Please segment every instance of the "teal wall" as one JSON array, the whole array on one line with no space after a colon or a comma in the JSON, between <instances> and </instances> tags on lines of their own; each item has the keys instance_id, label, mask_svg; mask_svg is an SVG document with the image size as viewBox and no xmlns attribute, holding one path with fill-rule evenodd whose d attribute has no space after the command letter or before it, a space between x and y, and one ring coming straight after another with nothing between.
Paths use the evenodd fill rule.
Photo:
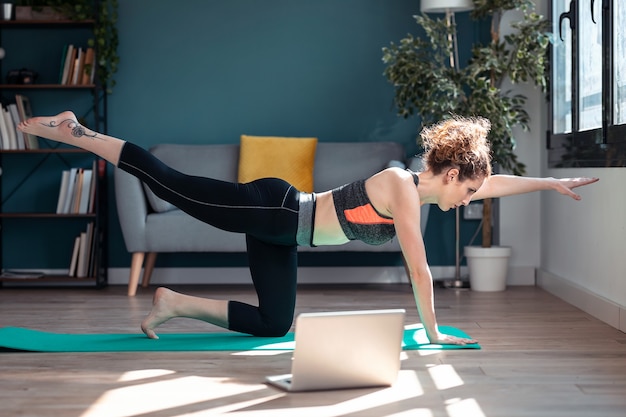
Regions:
<instances>
[{"instance_id":1,"label":"teal wall","mask_svg":"<svg viewBox=\"0 0 626 417\"><path fill-rule=\"evenodd\" d=\"M383 76L382 48L410 33L417 33L418 27L412 16L419 13L419 0L264 0L188 0L177 2L158 0L120 1L118 26L120 64L113 93L109 98L109 116L108 133L147 147L160 143L237 143L241 134L266 135L315 136L322 141L396 141L406 146L408 156L417 151L416 141L420 120L397 118L393 104L393 88ZM435 208L431 211L426 240L429 259L433 265L452 265L454 261L454 213L443 213ZM124 246L114 208L110 212L110 267L128 267L131 259ZM468 58L462 53L486 34L475 27L464 13L458 15L462 61ZM213 264L219 261L207 255L169 256L160 257L159 264ZM32 104L36 114L72 107L71 100L50 102L39 98ZM468 240L478 226L476 222L464 222L463 239ZM383 258L380 262L398 263L398 259ZM240 257L234 256L232 262L241 263ZM110 184L110 202L115 202ZM363 260L353 259L349 263L359 263Z\"/></svg>"}]
</instances>

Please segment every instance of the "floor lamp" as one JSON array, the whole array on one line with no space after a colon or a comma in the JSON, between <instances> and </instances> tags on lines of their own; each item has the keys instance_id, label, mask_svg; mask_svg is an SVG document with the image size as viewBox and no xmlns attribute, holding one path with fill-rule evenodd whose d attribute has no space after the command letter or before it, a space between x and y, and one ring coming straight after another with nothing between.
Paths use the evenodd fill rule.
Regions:
<instances>
[{"instance_id":1,"label":"floor lamp","mask_svg":"<svg viewBox=\"0 0 626 417\"><path fill-rule=\"evenodd\" d=\"M445 13L448 27L456 25L455 20L455 12L470 11L473 7L473 0L421 0L421 13ZM460 208L455 208L455 276L451 279L446 279L442 281L444 287L451 288L468 288L467 281L461 280L460 267ZM458 49L456 27L454 32L448 35L448 39L452 46L450 54L450 67L454 69L458 69Z\"/></svg>"}]
</instances>

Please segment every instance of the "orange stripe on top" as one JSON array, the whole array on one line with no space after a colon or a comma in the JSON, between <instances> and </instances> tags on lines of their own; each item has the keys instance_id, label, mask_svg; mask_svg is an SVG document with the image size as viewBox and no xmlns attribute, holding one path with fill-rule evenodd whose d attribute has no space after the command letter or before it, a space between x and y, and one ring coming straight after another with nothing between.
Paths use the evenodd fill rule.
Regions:
<instances>
[{"instance_id":1,"label":"orange stripe on top","mask_svg":"<svg viewBox=\"0 0 626 417\"><path fill-rule=\"evenodd\" d=\"M373 207L369 204L357 207L352 209L348 209L344 210L345 217L350 223L357 224L394 224L393 219L386 218L377 213Z\"/></svg>"}]
</instances>

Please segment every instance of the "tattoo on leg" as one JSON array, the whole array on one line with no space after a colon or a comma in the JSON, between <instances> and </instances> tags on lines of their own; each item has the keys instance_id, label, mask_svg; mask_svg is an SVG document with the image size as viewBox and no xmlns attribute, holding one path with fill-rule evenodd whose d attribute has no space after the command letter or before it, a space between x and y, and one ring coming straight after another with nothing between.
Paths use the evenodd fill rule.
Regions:
<instances>
[{"instance_id":1,"label":"tattoo on leg","mask_svg":"<svg viewBox=\"0 0 626 417\"><path fill-rule=\"evenodd\" d=\"M98 133L93 132L90 134L88 134L85 128L76 121L71 119L65 119L58 123L54 120L47 123L40 123L44 126L54 128L62 126L63 124L67 124L67 127L71 129L71 135L77 138L83 137L87 137L96 138Z\"/></svg>"}]
</instances>

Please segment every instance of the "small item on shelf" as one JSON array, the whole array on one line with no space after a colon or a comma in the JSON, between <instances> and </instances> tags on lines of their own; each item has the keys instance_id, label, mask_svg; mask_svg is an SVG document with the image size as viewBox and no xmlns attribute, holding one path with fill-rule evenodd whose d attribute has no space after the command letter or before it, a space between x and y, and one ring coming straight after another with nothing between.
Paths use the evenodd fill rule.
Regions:
<instances>
[{"instance_id":1,"label":"small item on shelf","mask_svg":"<svg viewBox=\"0 0 626 417\"><path fill-rule=\"evenodd\" d=\"M13 20L15 19L14 12L15 7L13 3L5 2L3 2L1 11L2 13L2 20L8 21Z\"/></svg>"},{"instance_id":2,"label":"small item on shelf","mask_svg":"<svg viewBox=\"0 0 626 417\"><path fill-rule=\"evenodd\" d=\"M45 274L39 271L34 271L12 270L3 270L1 274L0 273L0 278L11 279L36 279L44 277Z\"/></svg>"},{"instance_id":3,"label":"small item on shelf","mask_svg":"<svg viewBox=\"0 0 626 417\"><path fill-rule=\"evenodd\" d=\"M47 20L54 21L65 20L69 18L63 13L57 10L52 6L38 6L36 7L32 7L31 15L33 20Z\"/></svg>"},{"instance_id":4,"label":"small item on shelf","mask_svg":"<svg viewBox=\"0 0 626 417\"><path fill-rule=\"evenodd\" d=\"M6 79L8 84L13 84L24 85L35 84L38 77L38 73L33 70L25 68L10 70L7 75Z\"/></svg>"},{"instance_id":5,"label":"small item on shelf","mask_svg":"<svg viewBox=\"0 0 626 417\"><path fill-rule=\"evenodd\" d=\"M15 19L18 20L31 20L33 19L32 10L32 6L24 6L16 5L15 10Z\"/></svg>"}]
</instances>

